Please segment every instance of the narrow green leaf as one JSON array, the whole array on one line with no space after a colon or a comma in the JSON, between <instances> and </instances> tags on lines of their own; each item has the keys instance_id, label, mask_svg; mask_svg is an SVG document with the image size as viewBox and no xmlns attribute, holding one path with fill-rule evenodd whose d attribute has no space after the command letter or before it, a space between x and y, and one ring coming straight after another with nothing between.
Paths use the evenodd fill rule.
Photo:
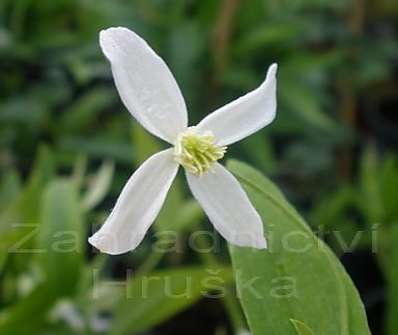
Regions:
<instances>
[{"instance_id":1,"label":"narrow green leaf","mask_svg":"<svg viewBox=\"0 0 398 335\"><path fill-rule=\"evenodd\" d=\"M20 178L18 174L14 169L11 169L5 173L2 177L0 183L0 212L1 212L17 199L18 195L20 194L21 188L21 182Z\"/></svg>"},{"instance_id":2,"label":"narrow green leaf","mask_svg":"<svg viewBox=\"0 0 398 335\"><path fill-rule=\"evenodd\" d=\"M39 217L40 200L43 190L54 175L55 167L52 154L47 147L43 146L39 148L37 160L25 186L18 196L0 215L0 250L11 251L15 251L20 248L27 248L33 239L29 239L21 245L21 241L24 241L24 237L31 236L32 232L37 228L40 222Z\"/></svg>"},{"instance_id":3,"label":"narrow green leaf","mask_svg":"<svg viewBox=\"0 0 398 335\"><path fill-rule=\"evenodd\" d=\"M388 221L396 220L398 217L398 205L397 207L398 199L398 161L397 156L390 154L384 160L380 175L380 182L382 201L385 213L385 219L387 224L392 223Z\"/></svg>"},{"instance_id":4,"label":"narrow green leaf","mask_svg":"<svg viewBox=\"0 0 398 335\"><path fill-rule=\"evenodd\" d=\"M239 55L241 55L253 53L253 54L257 52L266 46L272 45L274 43L279 44L284 41L294 38L300 35L300 31L296 26L279 23L280 24L268 24L257 26L246 34L244 36L238 43L234 44L235 52ZM303 26L300 27L302 30Z\"/></svg>"},{"instance_id":5,"label":"narrow green leaf","mask_svg":"<svg viewBox=\"0 0 398 335\"><path fill-rule=\"evenodd\" d=\"M5 252L1 252L0 250L0 273L2 272L4 264L6 263L7 257L7 253Z\"/></svg>"},{"instance_id":6,"label":"narrow green leaf","mask_svg":"<svg viewBox=\"0 0 398 335\"><path fill-rule=\"evenodd\" d=\"M203 210L200 206L196 200L191 199L183 202L178 210L178 214L179 215L175 216L175 221L170 221L169 229L177 231L186 231L190 229L195 224L199 222L204 218L204 214Z\"/></svg>"},{"instance_id":7,"label":"narrow green leaf","mask_svg":"<svg viewBox=\"0 0 398 335\"><path fill-rule=\"evenodd\" d=\"M116 97L115 92L107 87L95 87L74 102L62 115L59 125L62 132L68 132L70 133L74 131L78 132L86 129L88 125L99 118L98 114L113 103Z\"/></svg>"},{"instance_id":8,"label":"narrow green leaf","mask_svg":"<svg viewBox=\"0 0 398 335\"><path fill-rule=\"evenodd\" d=\"M378 157L375 147L369 146L363 154L361 163L360 178L360 189L362 197L359 201L359 204L364 213L367 215L368 223L373 224L381 222L384 216L384 211L381 191L379 174L380 170Z\"/></svg>"},{"instance_id":9,"label":"narrow green leaf","mask_svg":"<svg viewBox=\"0 0 398 335\"><path fill-rule=\"evenodd\" d=\"M132 131L132 144L134 148L134 162L137 166L141 164L148 158L152 155L160 151L161 149L160 143L157 141L155 137L149 134L138 122L133 124Z\"/></svg>"},{"instance_id":10,"label":"narrow green leaf","mask_svg":"<svg viewBox=\"0 0 398 335\"><path fill-rule=\"evenodd\" d=\"M289 321L291 321L295 328L297 332L297 335L315 335L315 334L307 325L302 322L297 320L292 319Z\"/></svg>"},{"instance_id":11,"label":"narrow green leaf","mask_svg":"<svg viewBox=\"0 0 398 335\"><path fill-rule=\"evenodd\" d=\"M115 310L115 318L111 335L134 334L154 326L164 321L193 304L203 296L214 295L218 291L224 292L225 285L232 279L232 272L227 268L208 269L197 267L188 267L156 272L130 279L127 287L126 294L120 301L119 307Z\"/></svg>"},{"instance_id":12,"label":"narrow green leaf","mask_svg":"<svg viewBox=\"0 0 398 335\"><path fill-rule=\"evenodd\" d=\"M109 189L113 176L114 170L114 166L113 162L105 161L101 166L95 175L89 181L89 187L87 192L84 196L82 201L82 205L85 210L91 210L102 201Z\"/></svg>"},{"instance_id":13,"label":"narrow green leaf","mask_svg":"<svg viewBox=\"0 0 398 335\"><path fill-rule=\"evenodd\" d=\"M41 222L37 244L38 260L44 273L48 289L54 289L58 295L67 295L72 294L76 286L84 259L83 248L83 242L84 234L81 210L76 190L72 181L64 180L56 180L49 185L44 194L43 198L41 214Z\"/></svg>"},{"instance_id":14,"label":"narrow green leaf","mask_svg":"<svg viewBox=\"0 0 398 335\"><path fill-rule=\"evenodd\" d=\"M122 163L131 164L132 160L131 149L130 145L122 141L116 139L104 133L102 136L88 137L90 136L79 136L65 135L59 138L58 144L60 152L66 152L75 154L82 153L90 157L94 157L102 159L105 157Z\"/></svg>"},{"instance_id":15,"label":"narrow green leaf","mask_svg":"<svg viewBox=\"0 0 398 335\"><path fill-rule=\"evenodd\" d=\"M323 111L319 99L313 95L309 87L295 84L291 79L290 81L284 80L284 88L281 92L281 103L288 108L303 120L313 127L328 131L336 128L336 122L327 114Z\"/></svg>"},{"instance_id":16,"label":"narrow green leaf","mask_svg":"<svg viewBox=\"0 0 398 335\"><path fill-rule=\"evenodd\" d=\"M265 135L260 133L256 133L244 140L241 144L246 149L245 151L251 160L251 161L256 162L263 172L272 173L275 163L275 159L271 144L268 138L263 136Z\"/></svg>"},{"instance_id":17,"label":"narrow green leaf","mask_svg":"<svg viewBox=\"0 0 398 335\"><path fill-rule=\"evenodd\" d=\"M183 197L180 182L178 178L176 178L173 183L168 193L164 204L155 222L154 228L158 231L166 231L175 229L176 213L179 212L183 202Z\"/></svg>"},{"instance_id":18,"label":"narrow green leaf","mask_svg":"<svg viewBox=\"0 0 398 335\"><path fill-rule=\"evenodd\" d=\"M79 189L82 187L87 169L88 159L86 155L81 154L80 153L75 160L73 167L72 178L75 184L77 189Z\"/></svg>"},{"instance_id":19,"label":"narrow green leaf","mask_svg":"<svg viewBox=\"0 0 398 335\"><path fill-rule=\"evenodd\" d=\"M253 335L272 334L297 335L291 324L290 319L301 320L317 334L361 335L370 334L363 305L353 284L342 266L328 247L314 235L308 226L299 215L289 204L277 188L269 180L247 165L233 161L228 164L230 169L238 178L263 220L269 248L261 251L231 246L230 252L236 276L237 289Z\"/></svg>"},{"instance_id":20,"label":"narrow green leaf","mask_svg":"<svg viewBox=\"0 0 398 335\"><path fill-rule=\"evenodd\" d=\"M384 272L388 283L387 288L387 317L386 321L387 325L387 334L392 335L396 334L398 330L398 321L397 317L398 309L398 246L397 242L398 240L398 220L391 227L387 227L382 236L381 244L383 249L381 254L384 267Z\"/></svg>"},{"instance_id":21,"label":"narrow green leaf","mask_svg":"<svg viewBox=\"0 0 398 335\"><path fill-rule=\"evenodd\" d=\"M0 334L39 334L39 332L42 328L45 320L46 314L51 308L55 298L53 290L49 290L47 286L43 284L34 289L34 291L25 298L7 309L6 311L1 314L0 323Z\"/></svg>"},{"instance_id":22,"label":"narrow green leaf","mask_svg":"<svg viewBox=\"0 0 398 335\"><path fill-rule=\"evenodd\" d=\"M329 194L319 201L316 206L312 211L311 219L316 225L329 228L333 228L339 222L343 222L345 217L345 213L350 207L355 207L356 203L356 194L353 188L349 185L342 185L333 193Z\"/></svg>"},{"instance_id":23,"label":"narrow green leaf","mask_svg":"<svg viewBox=\"0 0 398 335\"><path fill-rule=\"evenodd\" d=\"M19 204L20 208L19 209L22 214L23 222L38 222L39 210L40 196L44 186L49 182L54 175L55 171L55 165L52 152L45 146L41 146L39 149L37 158L32 172L29 178L26 190L21 194L21 198Z\"/></svg>"}]
</instances>

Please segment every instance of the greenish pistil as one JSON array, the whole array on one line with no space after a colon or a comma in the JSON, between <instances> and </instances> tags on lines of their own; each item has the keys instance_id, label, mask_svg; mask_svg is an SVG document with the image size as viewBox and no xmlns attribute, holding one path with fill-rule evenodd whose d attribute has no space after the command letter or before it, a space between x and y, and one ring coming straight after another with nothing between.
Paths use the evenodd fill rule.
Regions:
<instances>
[{"instance_id":1,"label":"greenish pistil","mask_svg":"<svg viewBox=\"0 0 398 335\"><path fill-rule=\"evenodd\" d=\"M214 136L210 131L199 135L194 127L190 127L189 129L179 135L174 148L174 154L175 160L179 163L191 173L197 175L201 175L206 172L211 168L212 164L222 158L226 151L227 147L224 146L220 147L215 144L216 140Z\"/></svg>"}]
</instances>

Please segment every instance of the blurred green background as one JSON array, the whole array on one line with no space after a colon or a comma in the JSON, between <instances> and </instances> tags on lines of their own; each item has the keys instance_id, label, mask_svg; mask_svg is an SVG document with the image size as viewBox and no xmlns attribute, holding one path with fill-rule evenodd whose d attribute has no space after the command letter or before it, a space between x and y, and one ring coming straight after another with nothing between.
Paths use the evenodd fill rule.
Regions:
<instances>
[{"instance_id":1,"label":"blurred green background","mask_svg":"<svg viewBox=\"0 0 398 335\"><path fill-rule=\"evenodd\" d=\"M142 275L154 271L167 271L177 280L188 272L198 280L206 275L202 263L219 261L227 289L233 290L227 250L223 243L215 255L195 255L186 244L188 234L201 226L211 229L202 213L190 196L182 179L173 189L153 231L172 229L178 232L178 250L165 253L154 252L151 247L156 240L151 233L136 251L122 256L98 255L85 240L105 219L121 188L137 165L163 145L146 134L122 105L114 86L109 65L99 49L98 31L111 26L125 26L141 34L168 64L185 96L192 125L216 108L257 87L263 81L269 64L278 62L278 113L273 125L230 148L229 156L246 161L273 179L317 231L326 232L322 235L340 258L357 286L364 302L373 334L398 334L398 120L398 4L396 0L199 0L0 0L0 334L36 334L235 334L243 324L242 312L234 299L200 299L199 291L188 299L166 299L153 288L150 299L124 299L125 288L114 281L125 283L130 268L135 274L127 283L133 292ZM72 249L67 253L43 253L53 242ZM70 232L65 236L55 236L60 230Z\"/></svg>"}]
</instances>

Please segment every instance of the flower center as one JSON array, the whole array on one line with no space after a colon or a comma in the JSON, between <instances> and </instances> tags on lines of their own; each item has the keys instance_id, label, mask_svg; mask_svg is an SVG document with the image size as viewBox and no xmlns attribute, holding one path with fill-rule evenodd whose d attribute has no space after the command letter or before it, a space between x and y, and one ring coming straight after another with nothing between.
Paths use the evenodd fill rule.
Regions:
<instances>
[{"instance_id":1,"label":"flower center","mask_svg":"<svg viewBox=\"0 0 398 335\"><path fill-rule=\"evenodd\" d=\"M197 175L201 175L209 170L213 163L224 157L227 147L225 146L220 147L215 144L216 139L211 132L206 132L202 134L198 134L195 127L190 127L178 136L174 149L174 159L191 173Z\"/></svg>"}]
</instances>

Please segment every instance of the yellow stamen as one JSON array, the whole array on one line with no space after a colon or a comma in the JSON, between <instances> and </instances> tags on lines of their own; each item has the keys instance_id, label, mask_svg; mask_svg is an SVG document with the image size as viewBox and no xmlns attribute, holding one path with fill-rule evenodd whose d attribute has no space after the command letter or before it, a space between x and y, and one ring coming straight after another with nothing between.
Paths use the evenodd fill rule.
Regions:
<instances>
[{"instance_id":1,"label":"yellow stamen","mask_svg":"<svg viewBox=\"0 0 398 335\"><path fill-rule=\"evenodd\" d=\"M214 136L211 132L206 132L202 134L198 134L195 127L191 127L179 135L176 142L174 150L174 159L191 173L197 175L201 175L206 172L211 168L212 164L222 158L223 158L227 148L226 146L217 146L215 143L216 140Z\"/></svg>"}]
</instances>

